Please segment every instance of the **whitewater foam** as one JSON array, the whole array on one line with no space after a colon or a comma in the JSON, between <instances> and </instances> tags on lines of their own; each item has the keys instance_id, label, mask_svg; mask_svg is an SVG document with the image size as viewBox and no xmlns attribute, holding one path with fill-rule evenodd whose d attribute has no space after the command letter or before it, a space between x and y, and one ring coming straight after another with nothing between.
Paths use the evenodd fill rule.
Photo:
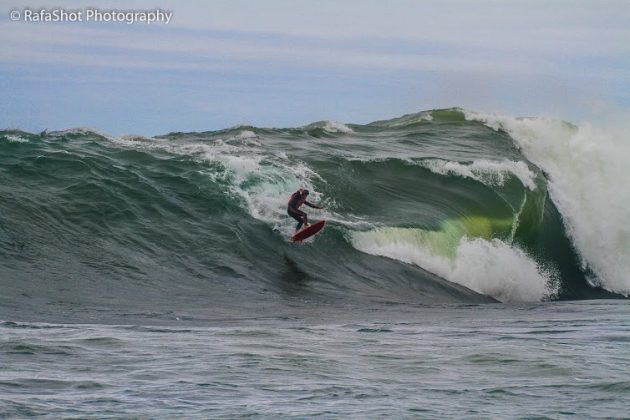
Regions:
<instances>
[{"instance_id":1,"label":"whitewater foam","mask_svg":"<svg viewBox=\"0 0 630 420\"><path fill-rule=\"evenodd\" d=\"M10 142L25 143L29 142L29 140L16 135L7 135L0 137L3 138Z\"/></svg>"},{"instance_id":2,"label":"whitewater foam","mask_svg":"<svg viewBox=\"0 0 630 420\"><path fill-rule=\"evenodd\" d=\"M327 121L323 128L326 131L333 133L352 133L353 131L351 128L346 125L342 123L331 121Z\"/></svg>"},{"instance_id":3,"label":"whitewater foam","mask_svg":"<svg viewBox=\"0 0 630 420\"><path fill-rule=\"evenodd\" d=\"M449 161L439 159L419 160L418 164L435 173L443 175L453 175L476 180L490 186L500 186L504 185L510 175L516 176L524 186L532 190L536 190L536 175L528 166L524 161L511 161L506 159L500 161L480 160L476 160L470 163L464 163Z\"/></svg>"},{"instance_id":4,"label":"whitewater foam","mask_svg":"<svg viewBox=\"0 0 630 420\"><path fill-rule=\"evenodd\" d=\"M165 151L172 154L190 157L200 162L219 164L202 172L212 180L227 183L228 190L233 196L241 199L245 208L252 217L267 223L289 236L294 227L293 219L288 218L286 214L287 202L289 195L301 187L309 189L311 201L317 202L322 198L314 188L313 180L325 181L302 161L290 161L285 154L274 153L262 147L257 135L252 131L245 130L225 139L217 138L210 141L176 142L163 139L139 139L124 137L107 137L112 143L125 147Z\"/></svg>"},{"instance_id":5,"label":"whitewater foam","mask_svg":"<svg viewBox=\"0 0 630 420\"><path fill-rule=\"evenodd\" d=\"M606 130L597 129L589 124L574 126L561 121L545 118L515 118L507 116L466 112L466 119L479 121L496 130L504 130L511 136L527 158L546 172L549 179L549 193L561 213L571 240L579 252L584 266L589 268L595 274L594 283L609 290L625 294L630 294L630 218L630 170L627 165L630 160L630 146L626 138L628 131L624 130L614 133L610 128Z\"/></svg>"},{"instance_id":6,"label":"whitewater foam","mask_svg":"<svg viewBox=\"0 0 630 420\"><path fill-rule=\"evenodd\" d=\"M262 146L262 144L259 140L259 138L257 134L250 130L244 130L226 140L227 143L234 143L238 144L240 142L247 145Z\"/></svg>"},{"instance_id":7,"label":"whitewater foam","mask_svg":"<svg viewBox=\"0 0 630 420\"><path fill-rule=\"evenodd\" d=\"M352 245L358 250L374 255L381 255L411 264L415 264L448 280L484 294L489 295L503 302L528 302L545 300L554 297L558 291L559 283L555 272L539 265L535 260L518 247L506 243L498 239L461 238L451 253L436 248L436 233L410 228L379 228L365 232L352 232L351 237ZM449 238L441 238L442 244L448 246Z\"/></svg>"}]
</instances>

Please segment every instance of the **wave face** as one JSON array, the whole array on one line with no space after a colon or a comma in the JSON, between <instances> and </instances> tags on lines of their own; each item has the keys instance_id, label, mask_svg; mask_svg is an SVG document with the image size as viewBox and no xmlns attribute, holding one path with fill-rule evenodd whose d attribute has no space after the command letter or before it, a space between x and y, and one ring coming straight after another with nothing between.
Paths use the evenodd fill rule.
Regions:
<instances>
[{"instance_id":1,"label":"wave face","mask_svg":"<svg viewBox=\"0 0 630 420\"><path fill-rule=\"evenodd\" d=\"M319 122L301 128L275 129L243 127L204 133L173 133L155 138L113 137L81 128L38 135L15 130L0 131L0 279L3 289L2 307L17 311L27 306L36 311L54 304L68 312L104 310L118 304L120 311L146 311L196 299L217 312L307 301L330 302L388 301L421 303L502 301L511 302L620 296L630 292L627 226L622 223L628 208L624 189L612 191L611 180L627 178L627 169L600 160L615 158L581 128L555 121L485 116L453 109L429 111L365 125ZM302 185L312 191L311 200L327 205L323 211L306 208L311 218L330 220L323 234L299 247L287 241L295 222L285 214L287 197Z\"/></svg>"}]
</instances>

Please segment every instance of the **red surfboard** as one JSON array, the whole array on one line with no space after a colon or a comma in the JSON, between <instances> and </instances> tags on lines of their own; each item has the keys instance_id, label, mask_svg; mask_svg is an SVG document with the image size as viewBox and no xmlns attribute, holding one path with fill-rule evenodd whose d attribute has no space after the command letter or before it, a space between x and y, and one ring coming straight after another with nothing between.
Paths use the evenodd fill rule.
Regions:
<instances>
[{"instance_id":1,"label":"red surfboard","mask_svg":"<svg viewBox=\"0 0 630 420\"><path fill-rule=\"evenodd\" d=\"M291 241L295 242L299 242L312 236L316 234L323 229L325 224L325 220L321 220L317 222L302 229L291 236Z\"/></svg>"}]
</instances>

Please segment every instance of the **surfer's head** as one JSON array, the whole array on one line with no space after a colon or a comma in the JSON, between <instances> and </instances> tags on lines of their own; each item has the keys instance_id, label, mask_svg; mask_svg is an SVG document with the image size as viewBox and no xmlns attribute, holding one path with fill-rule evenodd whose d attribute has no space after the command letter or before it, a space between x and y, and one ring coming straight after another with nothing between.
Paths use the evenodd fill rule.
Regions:
<instances>
[{"instance_id":1,"label":"surfer's head","mask_svg":"<svg viewBox=\"0 0 630 420\"><path fill-rule=\"evenodd\" d=\"M302 191L302 196L307 196L309 195L309 191L305 189Z\"/></svg>"}]
</instances>

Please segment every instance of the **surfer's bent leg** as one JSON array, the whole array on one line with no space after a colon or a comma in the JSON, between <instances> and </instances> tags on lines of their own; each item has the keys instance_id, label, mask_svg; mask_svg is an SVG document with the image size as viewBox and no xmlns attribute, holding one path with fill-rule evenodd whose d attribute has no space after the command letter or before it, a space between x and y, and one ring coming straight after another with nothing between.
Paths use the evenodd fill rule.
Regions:
<instances>
[{"instance_id":1,"label":"surfer's bent leg","mask_svg":"<svg viewBox=\"0 0 630 420\"><path fill-rule=\"evenodd\" d=\"M288 209L287 213L293 218L298 221L297 228L296 226L296 231L297 231L301 228L303 224L307 223L307 214L300 210L295 211L290 209Z\"/></svg>"}]
</instances>

